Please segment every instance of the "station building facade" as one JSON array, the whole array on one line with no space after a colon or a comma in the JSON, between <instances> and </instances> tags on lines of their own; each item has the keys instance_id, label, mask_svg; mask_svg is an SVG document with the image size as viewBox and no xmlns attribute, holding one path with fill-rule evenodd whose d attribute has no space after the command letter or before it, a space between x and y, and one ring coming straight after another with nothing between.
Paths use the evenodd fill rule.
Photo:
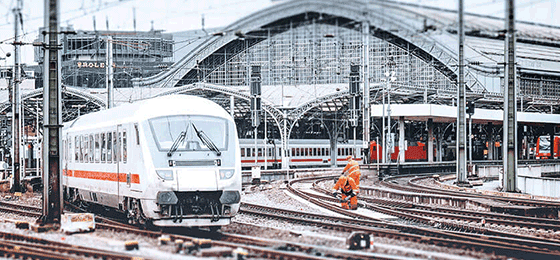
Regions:
<instances>
[{"instance_id":1,"label":"station building facade","mask_svg":"<svg viewBox=\"0 0 560 260\"><path fill-rule=\"evenodd\" d=\"M132 87L131 79L147 77L155 75L168 68L173 62L173 34L164 33L160 30L142 31L89 31L79 30L75 31L70 27L60 29L68 33L62 34L61 38L62 76L62 85L81 88L105 88L107 41L111 42L113 58L114 88L120 88ZM40 63L37 68L36 83L37 88L42 87L42 76L43 50L37 46L35 50L35 62ZM43 41L43 35L39 34L37 41Z\"/></svg>"}]
</instances>

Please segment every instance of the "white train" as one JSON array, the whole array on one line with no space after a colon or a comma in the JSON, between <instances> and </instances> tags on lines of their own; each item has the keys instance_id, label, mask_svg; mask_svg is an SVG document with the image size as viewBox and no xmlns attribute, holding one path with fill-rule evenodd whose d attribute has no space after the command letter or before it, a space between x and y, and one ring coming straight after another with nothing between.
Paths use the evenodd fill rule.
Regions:
<instances>
[{"instance_id":1,"label":"white train","mask_svg":"<svg viewBox=\"0 0 560 260\"><path fill-rule=\"evenodd\" d=\"M330 141L326 139L291 139L288 143L288 158L290 167L329 167L331 163ZM267 154L265 159L265 144L263 139L257 139L257 145L255 150L255 139L240 139L241 157L241 161L243 169L248 169L256 164L264 168L265 160L268 169L281 168L281 144L280 140L270 140L266 145ZM346 156L357 154L358 160L361 160L360 149L361 151L362 140L357 140L355 146L352 139L347 142L341 142L337 143L337 166L345 166L347 162ZM257 151L257 158L255 158L255 151Z\"/></svg>"},{"instance_id":2,"label":"white train","mask_svg":"<svg viewBox=\"0 0 560 260\"><path fill-rule=\"evenodd\" d=\"M142 224L148 222L156 226L205 226L216 228L228 224L239 209L241 182L240 148L235 124L231 116L220 106L204 98L182 95L174 95L145 100L82 116L67 125L63 130L63 181L65 198L71 201L82 201L116 209L127 214L130 222Z\"/></svg>"}]
</instances>

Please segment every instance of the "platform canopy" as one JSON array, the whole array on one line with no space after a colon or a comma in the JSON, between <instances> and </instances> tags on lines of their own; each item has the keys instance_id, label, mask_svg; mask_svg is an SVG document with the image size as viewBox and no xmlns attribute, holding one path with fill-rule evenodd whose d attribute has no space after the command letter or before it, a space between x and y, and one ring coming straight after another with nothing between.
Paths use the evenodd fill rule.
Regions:
<instances>
[{"instance_id":1,"label":"platform canopy","mask_svg":"<svg viewBox=\"0 0 560 260\"><path fill-rule=\"evenodd\" d=\"M394 118L404 117L405 120L414 121L427 121L430 117L435 122L447 123L456 121L457 117L457 107L444 105L430 104L391 104L391 117ZM560 124L560 114L551 114L528 112L517 112L517 119L518 123L543 124ZM472 118L474 124L482 124L491 122L494 124L502 124L503 118L503 110L495 110L476 108ZM372 117L377 118L381 118L383 115L383 105L371 105ZM387 104L386 106L386 116L387 114Z\"/></svg>"}]
</instances>

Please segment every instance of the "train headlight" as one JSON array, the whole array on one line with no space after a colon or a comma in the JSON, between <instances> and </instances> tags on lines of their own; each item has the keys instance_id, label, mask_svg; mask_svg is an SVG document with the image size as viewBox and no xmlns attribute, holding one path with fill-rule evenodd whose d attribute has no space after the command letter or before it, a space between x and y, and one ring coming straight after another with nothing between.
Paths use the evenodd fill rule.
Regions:
<instances>
[{"instance_id":1,"label":"train headlight","mask_svg":"<svg viewBox=\"0 0 560 260\"><path fill-rule=\"evenodd\" d=\"M165 180L173 180L173 171L171 170L156 170L157 175L161 178Z\"/></svg>"},{"instance_id":2,"label":"train headlight","mask_svg":"<svg viewBox=\"0 0 560 260\"><path fill-rule=\"evenodd\" d=\"M157 193L157 200L158 204L162 205L166 205L177 204L178 200L178 199L174 192L172 191L161 191Z\"/></svg>"},{"instance_id":3,"label":"train headlight","mask_svg":"<svg viewBox=\"0 0 560 260\"><path fill-rule=\"evenodd\" d=\"M229 179L234 175L235 171L234 169L222 169L219 171L220 177L220 179L224 180L225 179Z\"/></svg>"},{"instance_id":4,"label":"train headlight","mask_svg":"<svg viewBox=\"0 0 560 260\"><path fill-rule=\"evenodd\" d=\"M223 191L223 192L219 200L220 200L220 203L225 204L232 204L239 203L240 199L240 195L239 191Z\"/></svg>"}]
</instances>

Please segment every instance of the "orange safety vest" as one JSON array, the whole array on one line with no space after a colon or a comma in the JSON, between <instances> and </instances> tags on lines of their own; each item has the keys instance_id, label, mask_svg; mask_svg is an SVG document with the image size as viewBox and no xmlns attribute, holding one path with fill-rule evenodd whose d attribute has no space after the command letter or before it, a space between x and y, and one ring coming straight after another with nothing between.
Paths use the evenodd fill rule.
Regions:
<instances>
[{"instance_id":1,"label":"orange safety vest","mask_svg":"<svg viewBox=\"0 0 560 260\"><path fill-rule=\"evenodd\" d=\"M359 186L361 174L358 162L353 160L349 160L347 165L346 166L343 170L343 173L347 171L349 172L349 175L348 176L355 180L355 184Z\"/></svg>"},{"instance_id":2,"label":"orange safety vest","mask_svg":"<svg viewBox=\"0 0 560 260\"><path fill-rule=\"evenodd\" d=\"M345 177L346 176L341 176L333 188L334 191L338 191L339 189L341 190L343 194L348 195L353 192L354 194L358 194L359 190L359 189L355 182L353 178Z\"/></svg>"}]
</instances>

